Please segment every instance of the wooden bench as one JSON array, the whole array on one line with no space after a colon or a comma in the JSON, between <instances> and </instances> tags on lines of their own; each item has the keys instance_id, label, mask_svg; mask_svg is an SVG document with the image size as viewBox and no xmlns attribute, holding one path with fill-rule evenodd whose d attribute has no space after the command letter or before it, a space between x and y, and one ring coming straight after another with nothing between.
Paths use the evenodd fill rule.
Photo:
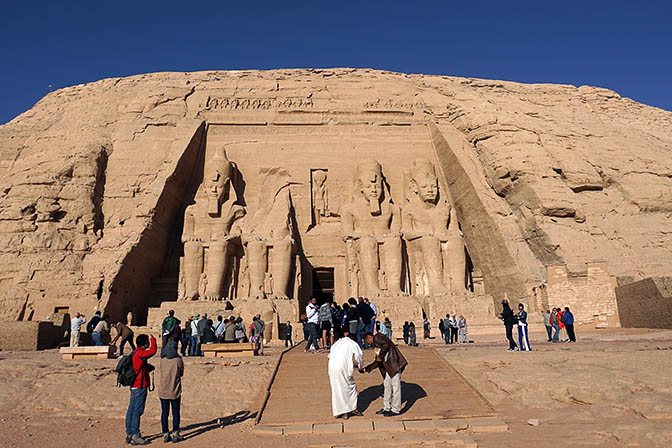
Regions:
<instances>
[{"instance_id":1,"label":"wooden bench","mask_svg":"<svg viewBox=\"0 0 672 448\"><path fill-rule=\"evenodd\" d=\"M205 357L221 357L225 358L238 357L249 357L254 356L254 351L249 343L222 343L216 344L202 344L201 349Z\"/></svg>"},{"instance_id":2,"label":"wooden bench","mask_svg":"<svg viewBox=\"0 0 672 448\"><path fill-rule=\"evenodd\" d=\"M63 360L84 359L110 359L115 357L116 346L104 345L102 346L90 346L68 347L62 347L60 351Z\"/></svg>"}]
</instances>

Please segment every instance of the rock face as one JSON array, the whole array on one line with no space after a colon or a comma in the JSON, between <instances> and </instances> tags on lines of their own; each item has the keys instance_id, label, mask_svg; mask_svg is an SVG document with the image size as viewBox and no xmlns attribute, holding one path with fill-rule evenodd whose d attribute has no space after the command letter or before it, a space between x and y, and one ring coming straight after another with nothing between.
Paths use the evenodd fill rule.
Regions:
<instances>
[{"instance_id":1,"label":"rock face","mask_svg":"<svg viewBox=\"0 0 672 448\"><path fill-rule=\"evenodd\" d=\"M38 320L56 311L103 309L117 318L144 324L149 308L180 299L243 300L247 298L296 301L297 312L310 295L330 294L340 302L357 292L414 301L441 312L460 312L459 301L485 297L526 302L531 310L559 305L572 305L580 322L619 320L614 292L592 298L589 292L672 273L672 113L634 102L606 89L402 74L369 70L328 69L150 74L73 86L52 93L0 129L0 320ZM554 293L547 287L550 272L565 272L567 283L582 281L583 298ZM377 201L352 198L359 179L369 180ZM433 174L437 178L438 200L429 192ZM599 262L598 277L586 267Z\"/></svg>"}]
</instances>

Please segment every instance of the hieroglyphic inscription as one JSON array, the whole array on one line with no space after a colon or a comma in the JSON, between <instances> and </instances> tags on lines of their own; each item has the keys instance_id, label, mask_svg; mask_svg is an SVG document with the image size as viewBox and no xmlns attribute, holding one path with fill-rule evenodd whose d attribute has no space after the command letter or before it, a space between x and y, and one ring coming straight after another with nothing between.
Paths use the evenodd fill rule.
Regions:
<instances>
[{"instance_id":1,"label":"hieroglyphic inscription","mask_svg":"<svg viewBox=\"0 0 672 448\"><path fill-rule=\"evenodd\" d=\"M314 106L312 98L260 98L216 97L209 97L206 102L205 107L208 110L259 110L282 109L296 109L311 108Z\"/></svg>"},{"instance_id":2,"label":"hieroglyphic inscription","mask_svg":"<svg viewBox=\"0 0 672 448\"><path fill-rule=\"evenodd\" d=\"M406 99L384 98L378 98L364 102L364 109L393 109L404 110L424 107L424 101L417 99Z\"/></svg>"}]
</instances>

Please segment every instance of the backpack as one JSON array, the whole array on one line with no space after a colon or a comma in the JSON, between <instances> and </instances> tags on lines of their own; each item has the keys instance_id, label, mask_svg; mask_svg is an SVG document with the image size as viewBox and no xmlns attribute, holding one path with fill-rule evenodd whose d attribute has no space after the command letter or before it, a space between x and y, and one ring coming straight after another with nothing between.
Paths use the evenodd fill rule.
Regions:
<instances>
[{"instance_id":1,"label":"backpack","mask_svg":"<svg viewBox=\"0 0 672 448\"><path fill-rule=\"evenodd\" d=\"M130 355L123 356L118 362L115 371L117 374L117 387L128 386L132 386L134 383L137 376L137 372L133 369L132 357L135 353L135 349Z\"/></svg>"},{"instance_id":2,"label":"backpack","mask_svg":"<svg viewBox=\"0 0 672 448\"><path fill-rule=\"evenodd\" d=\"M319 309L319 317L321 322L330 321L330 320L332 316L330 307L326 306L321 306Z\"/></svg>"}]
</instances>

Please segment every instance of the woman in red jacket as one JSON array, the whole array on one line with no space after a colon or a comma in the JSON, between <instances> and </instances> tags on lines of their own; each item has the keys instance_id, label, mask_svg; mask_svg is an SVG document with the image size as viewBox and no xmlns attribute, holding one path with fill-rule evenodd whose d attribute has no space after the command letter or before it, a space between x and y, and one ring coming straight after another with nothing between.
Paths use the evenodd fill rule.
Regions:
<instances>
[{"instance_id":1,"label":"woman in red jacket","mask_svg":"<svg viewBox=\"0 0 672 448\"><path fill-rule=\"evenodd\" d=\"M157 349L156 339L145 334L139 334L136 339L136 344L138 348L131 353L131 359L134 371L136 372L136 377L130 391L130 399L125 421L126 425L126 443L132 445L147 445L150 441L143 439L140 433L140 418L144 412L149 386L150 388L150 378L149 374L154 368L148 364L148 359L156 353Z\"/></svg>"},{"instance_id":2,"label":"woman in red jacket","mask_svg":"<svg viewBox=\"0 0 672 448\"><path fill-rule=\"evenodd\" d=\"M558 308L559 331L559 338L560 342L567 342L568 338L567 339L567 334L565 328L565 323L564 325L563 320L564 312L560 309L562 308Z\"/></svg>"}]
</instances>

